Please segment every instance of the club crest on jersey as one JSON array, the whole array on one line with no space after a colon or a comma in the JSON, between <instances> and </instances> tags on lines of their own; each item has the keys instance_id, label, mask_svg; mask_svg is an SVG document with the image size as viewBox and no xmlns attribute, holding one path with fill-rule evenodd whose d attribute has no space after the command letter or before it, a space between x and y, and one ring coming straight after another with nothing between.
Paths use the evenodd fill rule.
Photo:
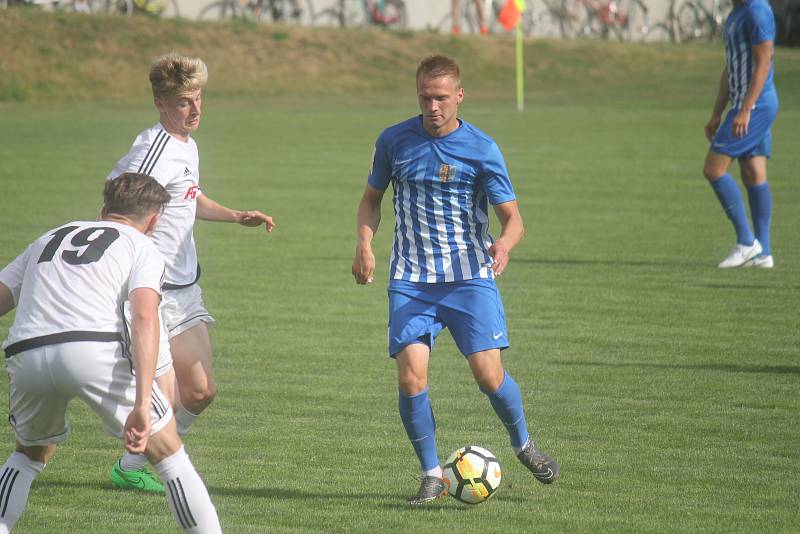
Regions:
<instances>
[{"instance_id":1,"label":"club crest on jersey","mask_svg":"<svg viewBox=\"0 0 800 534\"><path fill-rule=\"evenodd\" d=\"M196 199L197 192L200 190L199 186L195 185L193 185L188 188L186 193L184 197L184 200L192 200Z\"/></svg>"},{"instance_id":2,"label":"club crest on jersey","mask_svg":"<svg viewBox=\"0 0 800 534\"><path fill-rule=\"evenodd\" d=\"M456 166L447 164L440 164L439 175L440 181L444 183L452 181L455 177L456 173Z\"/></svg>"}]
</instances>

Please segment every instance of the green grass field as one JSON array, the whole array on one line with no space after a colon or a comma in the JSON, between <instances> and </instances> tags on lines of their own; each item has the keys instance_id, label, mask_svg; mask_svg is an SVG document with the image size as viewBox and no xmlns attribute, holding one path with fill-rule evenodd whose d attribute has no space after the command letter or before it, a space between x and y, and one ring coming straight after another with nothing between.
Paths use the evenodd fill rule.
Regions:
<instances>
[{"instance_id":1,"label":"green grass field","mask_svg":"<svg viewBox=\"0 0 800 534\"><path fill-rule=\"evenodd\" d=\"M232 207L263 209L278 221L275 233L199 221L196 228L206 302L219 323L212 332L219 396L187 437L187 449L210 490L226 532L665 532L795 532L800 521L800 341L797 315L800 289L799 138L800 52L779 49L777 66L782 108L775 126L770 176L775 202L773 230L774 271L716 269L734 241L733 233L700 171L706 148L702 130L710 111L721 59L693 66L692 81L707 76L708 87L691 87L681 75L655 77L652 63L632 64L612 91L574 86L571 79L583 66L532 84L527 111L517 113L508 92L467 101L461 114L498 140L509 164L528 232L499 283L504 297L512 345L503 358L523 390L531 434L562 464L562 480L551 486L540 486L515 459L502 428L446 332L433 353L430 376L441 458L465 443L485 446L499 456L505 476L501 491L487 504L468 508L451 500L412 510L404 502L415 491L418 466L397 414L394 363L385 356L387 264L393 218L388 200L376 245L379 269L374 286L357 288L350 275L356 214L374 140L382 128L417 112L412 86L362 95L295 95L264 99L214 96L212 77L197 138L202 156L203 189L210 197ZM148 100L135 103L0 103L1 266L41 233L68 220L94 218L99 207L102 179L138 132L157 120ZM122 449L77 402L71 409L72 435L34 485L26 513L18 524L18 533L115 533L176 531L163 498L114 491L106 475ZM633 48L636 58L657 52L678 62L685 47ZM583 45L535 44L557 56ZM0 424L0 440L10 452L14 434ZM618 61L627 48L612 46L602 49ZM12 316L0 319L0 335L4 338Z\"/></svg>"}]
</instances>

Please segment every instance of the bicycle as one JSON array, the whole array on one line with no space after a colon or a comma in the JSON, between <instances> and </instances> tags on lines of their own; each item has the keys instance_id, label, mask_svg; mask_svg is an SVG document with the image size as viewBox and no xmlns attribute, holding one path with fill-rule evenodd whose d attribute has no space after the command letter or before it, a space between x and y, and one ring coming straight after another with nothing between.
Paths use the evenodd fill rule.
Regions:
<instances>
[{"instance_id":1,"label":"bicycle","mask_svg":"<svg viewBox=\"0 0 800 534\"><path fill-rule=\"evenodd\" d=\"M107 14L119 14L129 16L138 13L150 16L157 17L173 18L180 16L177 0L93 0L101 4L100 12Z\"/></svg>"},{"instance_id":2,"label":"bicycle","mask_svg":"<svg viewBox=\"0 0 800 534\"><path fill-rule=\"evenodd\" d=\"M602 38L606 39L612 36L620 40L643 40L649 32L650 28L648 24L649 10L642 0L563 0L561 28L563 36L570 37Z\"/></svg>"},{"instance_id":3,"label":"bicycle","mask_svg":"<svg viewBox=\"0 0 800 534\"><path fill-rule=\"evenodd\" d=\"M35 7L51 11L65 11L87 13L92 13L98 10L103 3L102 0L3 0L0 5L3 9L20 6L25 7Z\"/></svg>"},{"instance_id":4,"label":"bicycle","mask_svg":"<svg viewBox=\"0 0 800 534\"><path fill-rule=\"evenodd\" d=\"M686 0L679 8L676 14L678 33L681 41L711 41L721 37L726 14L730 11L732 4L730 0L713 0L710 10L701 0Z\"/></svg>"},{"instance_id":5,"label":"bicycle","mask_svg":"<svg viewBox=\"0 0 800 534\"><path fill-rule=\"evenodd\" d=\"M407 9L404 0L337 0L331 7L318 13L314 20L315 24L339 26L344 27L369 26L398 29L405 29L407 25Z\"/></svg>"},{"instance_id":6,"label":"bicycle","mask_svg":"<svg viewBox=\"0 0 800 534\"><path fill-rule=\"evenodd\" d=\"M305 25L310 25L315 19L314 9L311 0L216 0L204 7L198 14L198 20L239 20L257 22L289 23Z\"/></svg>"}]
</instances>

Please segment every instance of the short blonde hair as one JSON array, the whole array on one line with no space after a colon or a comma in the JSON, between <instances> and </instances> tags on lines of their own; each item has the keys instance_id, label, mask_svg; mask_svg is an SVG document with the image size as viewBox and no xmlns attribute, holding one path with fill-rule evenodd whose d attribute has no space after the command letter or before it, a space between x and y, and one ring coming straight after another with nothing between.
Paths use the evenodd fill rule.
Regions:
<instances>
[{"instance_id":1,"label":"short blonde hair","mask_svg":"<svg viewBox=\"0 0 800 534\"><path fill-rule=\"evenodd\" d=\"M208 81L208 72L206 64L200 59L184 56L171 52L155 59L151 64L149 74L153 95L157 97L174 97L192 91L202 89Z\"/></svg>"},{"instance_id":2,"label":"short blonde hair","mask_svg":"<svg viewBox=\"0 0 800 534\"><path fill-rule=\"evenodd\" d=\"M419 82L420 78L436 78L450 76L455 80L458 87L461 87L460 70L456 61L449 57L444 55L432 55L422 60L418 66L416 73L416 81Z\"/></svg>"}]
</instances>

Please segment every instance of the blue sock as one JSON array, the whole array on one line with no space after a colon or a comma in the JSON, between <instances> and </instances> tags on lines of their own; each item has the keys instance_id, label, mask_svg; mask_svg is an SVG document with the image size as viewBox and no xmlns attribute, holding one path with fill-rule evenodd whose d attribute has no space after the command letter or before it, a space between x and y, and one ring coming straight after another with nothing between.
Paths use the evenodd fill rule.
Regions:
<instances>
[{"instance_id":1,"label":"blue sock","mask_svg":"<svg viewBox=\"0 0 800 534\"><path fill-rule=\"evenodd\" d=\"M730 174L727 173L717 180L710 183L711 185L718 198L718 199L726 214L733 224L737 235L737 243L750 246L754 243L754 236L749 226L744 204L742 196L736 183Z\"/></svg>"},{"instance_id":2,"label":"blue sock","mask_svg":"<svg viewBox=\"0 0 800 534\"><path fill-rule=\"evenodd\" d=\"M496 413L507 429L512 447L521 448L525 445L529 438L522 402L521 392L518 385L509 374L505 372L504 379L499 388L492 393L481 390L488 396L492 406Z\"/></svg>"},{"instance_id":3,"label":"blue sock","mask_svg":"<svg viewBox=\"0 0 800 534\"><path fill-rule=\"evenodd\" d=\"M398 401L400 416L408 436L420 461L423 472L440 466L436 448L435 435L435 422L427 388L420 393L410 396L399 390L399 397Z\"/></svg>"},{"instance_id":4,"label":"blue sock","mask_svg":"<svg viewBox=\"0 0 800 534\"><path fill-rule=\"evenodd\" d=\"M747 187L750 209L756 238L758 239L763 249L761 255L771 255L770 244L770 226L772 210L772 195L768 183L765 182L761 184Z\"/></svg>"}]
</instances>

